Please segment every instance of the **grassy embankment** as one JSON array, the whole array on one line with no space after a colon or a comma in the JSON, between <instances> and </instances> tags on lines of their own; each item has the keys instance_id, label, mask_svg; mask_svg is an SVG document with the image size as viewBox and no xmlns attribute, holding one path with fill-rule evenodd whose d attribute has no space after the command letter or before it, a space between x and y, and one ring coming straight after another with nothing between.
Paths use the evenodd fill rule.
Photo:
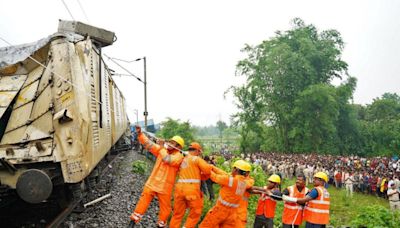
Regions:
<instances>
[{"instance_id":1,"label":"grassy embankment","mask_svg":"<svg viewBox=\"0 0 400 228\"><path fill-rule=\"evenodd\" d=\"M350 222L356 217L361 209L367 206L376 205L380 205L388 209L388 201L374 196L358 193L354 193L353 197L347 197L344 189L337 189L331 186L328 190L331 196L331 225L335 227L345 226L349 226ZM248 212L248 227L253 227L255 213L255 209L257 205L258 196L252 196L250 200ZM283 209L283 202L278 202L276 212L274 224L275 224L275 227L281 227L281 217ZM214 202L210 202L207 198L205 200L204 214L211 207ZM285 180L282 185L282 189L290 185L294 184L294 179L290 180ZM219 187L215 187L214 190L217 191ZM309 185L309 188L312 188L312 185Z\"/></svg>"}]
</instances>

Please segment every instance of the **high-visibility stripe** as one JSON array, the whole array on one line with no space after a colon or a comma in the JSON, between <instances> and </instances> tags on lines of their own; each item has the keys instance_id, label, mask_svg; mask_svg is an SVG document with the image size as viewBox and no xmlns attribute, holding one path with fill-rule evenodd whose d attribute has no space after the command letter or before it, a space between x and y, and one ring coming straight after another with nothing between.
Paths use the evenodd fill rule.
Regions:
<instances>
[{"instance_id":1,"label":"high-visibility stripe","mask_svg":"<svg viewBox=\"0 0 400 228\"><path fill-rule=\"evenodd\" d=\"M284 204L284 207L290 209L296 210L300 210L303 208L299 206L295 206Z\"/></svg>"},{"instance_id":2,"label":"high-visibility stripe","mask_svg":"<svg viewBox=\"0 0 400 228\"><path fill-rule=\"evenodd\" d=\"M133 214L141 218L144 216L136 212L133 213Z\"/></svg>"},{"instance_id":3,"label":"high-visibility stripe","mask_svg":"<svg viewBox=\"0 0 400 228\"><path fill-rule=\"evenodd\" d=\"M162 160L167 163L171 163L171 157L172 156L168 155L166 156L162 159Z\"/></svg>"},{"instance_id":4,"label":"high-visibility stripe","mask_svg":"<svg viewBox=\"0 0 400 228\"><path fill-rule=\"evenodd\" d=\"M235 208L239 207L239 204L236 204L230 203L222 199L220 195L218 199L224 206L226 206Z\"/></svg>"},{"instance_id":5,"label":"high-visibility stripe","mask_svg":"<svg viewBox=\"0 0 400 228\"><path fill-rule=\"evenodd\" d=\"M330 205L330 202L329 201L317 200L310 200L312 201L308 201L313 203L316 204Z\"/></svg>"},{"instance_id":6,"label":"high-visibility stripe","mask_svg":"<svg viewBox=\"0 0 400 228\"><path fill-rule=\"evenodd\" d=\"M178 179L178 181L176 182L181 183L198 183L202 182L198 179Z\"/></svg>"},{"instance_id":7,"label":"high-visibility stripe","mask_svg":"<svg viewBox=\"0 0 400 228\"><path fill-rule=\"evenodd\" d=\"M228 186L231 187L233 186L233 180L234 180L232 176L231 177L230 175L229 180Z\"/></svg>"},{"instance_id":8,"label":"high-visibility stripe","mask_svg":"<svg viewBox=\"0 0 400 228\"><path fill-rule=\"evenodd\" d=\"M318 209L314 208L306 207L305 209L310 211L318 213L329 214L329 210Z\"/></svg>"}]
</instances>

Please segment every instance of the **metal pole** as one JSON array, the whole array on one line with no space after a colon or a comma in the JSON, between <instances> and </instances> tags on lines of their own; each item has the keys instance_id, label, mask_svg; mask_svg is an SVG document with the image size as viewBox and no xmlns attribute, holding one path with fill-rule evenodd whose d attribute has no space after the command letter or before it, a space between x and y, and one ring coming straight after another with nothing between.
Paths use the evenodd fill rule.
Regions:
<instances>
[{"instance_id":1,"label":"metal pole","mask_svg":"<svg viewBox=\"0 0 400 228\"><path fill-rule=\"evenodd\" d=\"M136 117L136 125L138 125L138 110L137 109L133 110L135 111Z\"/></svg>"},{"instance_id":2,"label":"metal pole","mask_svg":"<svg viewBox=\"0 0 400 228\"><path fill-rule=\"evenodd\" d=\"M147 118L148 114L147 109L147 85L146 64L146 57L143 57L144 63L144 106L145 104L144 113L145 124L145 128L146 132L148 130L147 127Z\"/></svg>"}]
</instances>

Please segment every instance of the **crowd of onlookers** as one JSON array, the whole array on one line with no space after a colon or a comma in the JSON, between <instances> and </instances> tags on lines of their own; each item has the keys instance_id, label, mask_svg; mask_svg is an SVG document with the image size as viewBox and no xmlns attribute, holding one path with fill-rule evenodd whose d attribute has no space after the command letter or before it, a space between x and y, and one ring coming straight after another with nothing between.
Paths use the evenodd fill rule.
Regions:
<instances>
[{"instance_id":1,"label":"crowd of onlookers","mask_svg":"<svg viewBox=\"0 0 400 228\"><path fill-rule=\"evenodd\" d=\"M323 171L328 175L329 179L328 184L332 185L338 188L345 188L348 195L352 195L354 191L369 194L376 195L383 198L387 198L387 191L393 183L397 188L400 188L400 159L396 158L382 157L367 158L356 156L342 156L314 154L291 154L268 152L260 152L246 155L241 154L241 157L253 163L261 166L267 174L277 173L283 178L291 178L300 173L304 173L307 178L307 183L312 183L313 176L316 172ZM224 154L225 159L229 160L234 155L230 154Z\"/></svg>"}]
</instances>

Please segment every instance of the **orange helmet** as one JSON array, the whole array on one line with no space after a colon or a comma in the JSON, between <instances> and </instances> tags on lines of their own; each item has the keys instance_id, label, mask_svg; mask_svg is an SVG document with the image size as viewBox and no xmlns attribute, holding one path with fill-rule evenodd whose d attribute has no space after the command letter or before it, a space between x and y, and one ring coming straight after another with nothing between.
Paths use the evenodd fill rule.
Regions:
<instances>
[{"instance_id":1,"label":"orange helmet","mask_svg":"<svg viewBox=\"0 0 400 228\"><path fill-rule=\"evenodd\" d=\"M196 142L192 142L189 147L189 151L190 149L194 149L197 150L202 151L202 148L200 144Z\"/></svg>"}]
</instances>

